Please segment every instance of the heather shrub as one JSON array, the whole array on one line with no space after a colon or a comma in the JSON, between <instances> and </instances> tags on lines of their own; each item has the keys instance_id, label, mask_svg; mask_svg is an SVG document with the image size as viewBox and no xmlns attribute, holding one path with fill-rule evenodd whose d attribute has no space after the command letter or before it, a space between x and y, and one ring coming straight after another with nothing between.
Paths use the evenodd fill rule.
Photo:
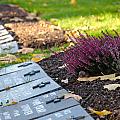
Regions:
<instances>
[{"instance_id":1,"label":"heather shrub","mask_svg":"<svg viewBox=\"0 0 120 120\"><path fill-rule=\"evenodd\" d=\"M80 34L79 37L75 38L74 36L69 38L75 43L75 46L73 46L64 51L64 52L63 56L60 56L61 58L64 62L65 63L69 73L76 74L74 73L79 73L80 71L84 71L90 74L90 75L94 75L109 74L116 72L120 70L120 37L117 33L115 30L115 35L113 36L108 33L109 32L103 33L102 31L103 35L99 37L89 36L88 34L84 35Z\"/></svg>"}]
</instances>

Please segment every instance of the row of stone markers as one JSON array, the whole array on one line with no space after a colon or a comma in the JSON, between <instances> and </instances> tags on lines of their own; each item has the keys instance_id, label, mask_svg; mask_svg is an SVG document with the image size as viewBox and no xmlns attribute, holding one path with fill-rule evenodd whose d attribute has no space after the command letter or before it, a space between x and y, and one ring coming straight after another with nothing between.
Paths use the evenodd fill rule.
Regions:
<instances>
[{"instance_id":1,"label":"row of stone markers","mask_svg":"<svg viewBox=\"0 0 120 120\"><path fill-rule=\"evenodd\" d=\"M5 29L3 25L0 25L0 54L14 53L16 53L18 50L18 44L17 43L7 30Z\"/></svg>"},{"instance_id":2,"label":"row of stone markers","mask_svg":"<svg viewBox=\"0 0 120 120\"><path fill-rule=\"evenodd\" d=\"M80 105L77 101L72 98L64 99L64 95L68 93L67 91L60 86L48 76L40 66L36 63L30 61L28 62L22 63L3 68L0 71L0 120L51 120L93 120L93 119Z\"/></svg>"}]
</instances>

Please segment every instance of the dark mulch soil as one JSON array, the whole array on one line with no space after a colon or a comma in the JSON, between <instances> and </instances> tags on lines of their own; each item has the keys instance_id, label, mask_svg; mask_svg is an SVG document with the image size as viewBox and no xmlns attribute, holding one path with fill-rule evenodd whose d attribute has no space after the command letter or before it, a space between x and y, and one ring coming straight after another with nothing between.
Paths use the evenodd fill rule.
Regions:
<instances>
[{"instance_id":1,"label":"dark mulch soil","mask_svg":"<svg viewBox=\"0 0 120 120\"><path fill-rule=\"evenodd\" d=\"M88 81L80 82L76 81L77 76L67 75L67 71L63 68L59 67L63 65L63 62L54 56L49 57L51 58L45 59L38 63L42 66L42 67L47 73L50 76L59 84L63 86L66 89L70 91L74 91L76 95L77 94L79 95L83 98L80 102L81 105L87 110L88 107L91 107L97 110L105 110L103 109L109 110L113 112L113 114L108 116L104 118L100 118L96 115L92 115L95 119L100 120L120 120L120 88L115 89L117 90L112 90L110 91L104 88L103 86L111 83L119 83L120 85L120 80L118 79L114 81L106 80L102 80ZM69 78L69 83L67 84L61 82L61 80L65 79L68 78Z\"/></svg>"},{"instance_id":2,"label":"dark mulch soil","mask_svg":"<svg viewBox=\"0 0 120 120\"><path fill-rule=\"evenodd\" d=\"M10 5L4 4L6 5L1 4L0 7L0 22L5 23L17 22L30 21L38 21L38 17L35 15L27 13L25 10L16 5Z\"/></svg>"}]
</instances>

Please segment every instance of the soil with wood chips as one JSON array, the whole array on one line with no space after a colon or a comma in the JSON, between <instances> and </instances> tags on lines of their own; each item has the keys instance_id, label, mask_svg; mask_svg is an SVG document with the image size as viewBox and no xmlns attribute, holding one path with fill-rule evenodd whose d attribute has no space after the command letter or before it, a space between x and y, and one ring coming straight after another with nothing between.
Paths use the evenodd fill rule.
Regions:
<instances>
[{"instance_id":1,"label":"soil with wood chips","mask_svg":"<svg viewBox=\"0 0 120 120\"><path fill-rule=\"evenodd\" d=\"M78 95L80 95L82 98L82 100L80 100L80 103L84 109L85 108L88 111L89 115L90 113L94 119L95 117L95 120L120 120L120 87L116 88L118 89L112 90L104 89L104 85L113 84L120 84L120 79L117 79L113 81L107 80L103 80L85 81L80 81L82 82L77 81L77 76L73 75L67 74L67 72L64 66L64 64L60 59L56 58L57 57L53 55L53 56L49 57L51 58L44 59L40 62L39 63L39 64L46 72L49 76L53 78L56 82L69 91L71 91ZM107 110L112 112L112 114L101 118L101 117L97 116L99 115L91 114L90 112L88 109L89 106L95 110L101 111L103 110ZM60 54L62 54L61 52Z\"/></svg>"}]
</instances>

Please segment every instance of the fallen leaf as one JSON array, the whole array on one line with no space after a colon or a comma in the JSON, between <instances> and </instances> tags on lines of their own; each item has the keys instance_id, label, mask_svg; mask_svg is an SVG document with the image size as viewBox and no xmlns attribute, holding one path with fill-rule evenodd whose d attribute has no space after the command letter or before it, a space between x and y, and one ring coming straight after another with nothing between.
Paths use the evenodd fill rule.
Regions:
<instances>
[{"instance_id":1,"label":"fallen leaf","mask_svg":"<svg viewBox=\"0 0 120 120\"><path fill-rule=\"evenodd\" d=\"M62 69L66 67L66 64L61 65L63 66L61 66L57 68Z\"/></svg>"},{"instance_id":2,"label":"fallen leaf","mask_svg":"<svg viewBox=\"0 0 120 120\"><path fill-rule=\"evenodd\" d=\"M105 110L101 111L97 111L90 107L87 109L92 113L96 114L101 117L103 117L107 115L112 114L112 112Z\"/></svg>"},{"instance_id":3,"label":"fallen leaf","mask_svg":"<svg viewBox=\"0 0 120 120\"><path fill-rule=\"evenodd\" d=\"M3 106L9 106L14 105L18 103L17 101L12 100L11 102Z\"/></svg>"},{"instance_id":4,"label":"fallen leaf","mask_svg":"<svg viewBox=\"0 0 120 120\"><path fill-rule=\"evenodd\" d=\"M3 63L11 63L16 61L17 59L18 58L14 55L8 54L2 57L0 57L0 62Z\"/></svg>"},{"instance_id":5,"label":"fallen leaf","mask_svg":"<svg viewBox=\"0 0 120 120\"><path fill-rule=\"evenodd\" d=\"M31 60L34 62L38 62L42 60L41 58L32 58Z\"/></svg>"},{"instance_id":6,"label":"fallen leaf","mask_svg":"<svg viewBox=\"0 0 120 120\"><path fill-rule=\"evenodd\" d=\"M70 42L68 47L71 47L75 45L73 42Z\"/></svg>"},{"instance_id":7,"label":"fallen leaf","mask_svg":"<svg viewBox=\"0 0 120 120\"><path fill-rule=\"evenodd\" d=\"M75 100L79 101L83 98L80 96L75 94L69 93L67 94L65 94L64 97L66 99L70 98L74 98Z\"/></svg>"},{"instance_id":8,"label":"fallen leaf","mask_svg":"<svg viewBox=\"0 0 120 120\"><path fill-rule=\"evenodd\" d=\"M11 105L14 105L18 103L17 101L13 101L12 100Z\"/></svg>"},{"instance_id":9,"label":"fallen leaf","mask_svg":"<svg viewBox=\"0 0 120 120\"><path fill-rule=\"evenodd\" d=\"M32 48L23 48L19 50L18 49L18 53L27 54L27 53L31 53L35 50Z\"/></svg>"},{"instance_id":10,"label":"fallen leaf","mask_svg":"<svg viewBox=\"0 0 120 120\"><path fill-rule=\"evenodd\" d=\"M44 55L42 54L34 54L32 55L33 57L31 60L35 62L37 62L41 61L44 57Z\"/></svg>"},{"instance_id":11,"label":"fallen leaf","mask_svg":"<svg viewBox=\"0 0 120 120\"><path fill-rule=\"evenodd\" d=\"M68 79L64 79L66 80L61 80L61 82L68 84L69 80L68 82Z\"/></svg>"},{"instance_id":12,"label":"fallen leaf","mask_svg":"<svg viewBox=\"0 0 120 120\"><path fill-rule=\"evenodd\" d=\"M109 90L114 90L119 87L120 87L120 84L107 84L109 85L104 85L104 88L107 88Z\"/></svg>"},{"instance_id":13,"label":"fallen leaf","mask_svg":"<svg viewBox=\"0 0 120 120\"><path fill-rule=\"evenodd\" d=\"M81 81L90 81L99 80L97 79L102 80L107 80L107 79L111 80L120 79L120 76L115 77L115 74L110 74L108 75L101 76L87 77L80 78L82 77L80 77L76 80Z\"/></svg>"}]
</instances>

